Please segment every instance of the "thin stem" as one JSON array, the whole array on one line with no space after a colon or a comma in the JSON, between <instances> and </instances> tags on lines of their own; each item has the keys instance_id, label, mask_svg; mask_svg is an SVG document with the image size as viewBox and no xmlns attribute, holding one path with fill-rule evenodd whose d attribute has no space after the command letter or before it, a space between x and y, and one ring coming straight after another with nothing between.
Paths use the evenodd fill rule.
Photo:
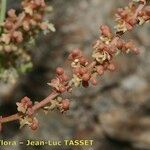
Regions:
<instances>
[{"instance_id":1,"label":"thin stem","mask_svg":"<svg viewBox=\"0 0 150 150\"><path fill-rule=\"evenodd\" d=\"M0 18L0 27L2 25L5 19L6 11L7 0L1 0L1 5ZM0 28L0 33L2 29L3 28Z\"/></svg>"},{"instance_id":2,"label":"thin stem","mask_svg":"<svg viewBox=\"0 0 150 150\"><path fill-rule=\"evenodd\" d=\"M3 123L11 122L12 121L19 120L19 114L17 112L16 114L6 117L2 118L0 122Z\"/></svg>"},{"instance_id":3,"label":"thin stem","mask_svg":"<svg viewBox=\"0 0 150 150\"><path fill-rule=\"evenodd\" d=\"M34 111L35 109L35 111L43 107L47 104L53 99L60 94L57 94L59 93L54 92L52 93L47 97L40 102L36 104L32 107Z\"/></svg>"},{"instance_id":4,"label":"thin stem","mask_svg":"<svg viewBox=\"0 0 150 150\"><path fill-rule=\"evenodd\" d=\"M0 19L0 23L3 23L5 19L6 11L7 0L1 0L1 6Z\"/></svg>"}]
</instances>

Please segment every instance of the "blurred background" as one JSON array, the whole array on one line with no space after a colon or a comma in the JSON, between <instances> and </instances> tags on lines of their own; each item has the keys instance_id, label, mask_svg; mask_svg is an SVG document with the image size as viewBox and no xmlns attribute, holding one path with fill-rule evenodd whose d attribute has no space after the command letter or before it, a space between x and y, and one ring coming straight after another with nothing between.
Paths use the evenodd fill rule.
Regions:
<instances>
[{"instance_id":1,"label":"blurred background","mask_svg":"<svg viewBox=\"0 0 150 150\"><path fill-rule=\"evenodd\" d=\"M113 73L107 73L101 78L97 87L81 88L74 90L73 95L68 95L72 101L70 110L65 114L56 111L51 112L46 115L42 112L37 115L40 122L40 128L36 131L32 131L26 127L20 130L18 122L14 122L4 125L3 131L0 136L0 139L3 139L19 141L26 141L26 139L41 140L88 139L93 139L95 144L91 147L49 147L45 146L39 147L25 147L25 145L18 145L14 147L10 146L0 147L3 150L30 150L34 149L45 150L76 150L80 149L85 150L150 150L150 66L150 49L150 26L149 23L137 28L131 33L126 34L124 38L129 38L134 39L139 48L141 49L141 53L137 56L130 54L122 56L122 54L116 58L117 70ZM54 75L56 66L65 66L65 70L69 70L69 65L66 59L70 51L75 48L80 48L88 55L90 55L92 50L92 43L99 37L99 26L103 24L108 24L113 27L114 25L114 16L116 8L127 5L128 1L124 0L119 1L115 0L103 1L105 0L47 0L47 3L52 6L54 10L51 14L46 16L46 19L50 20L56 26L56 33L51 33L45 36L39 34L39 38L36 41L36 46L31 48L34 67L30 73L20 76L16 84L0 84L0 114L5 115L16 113L16 105L15 103L25 96L30 97L33 101L37 101L47 96L51 90L47 84ZM20 9L20 0L8 0L8 9L11 8Z\"/></svg>"}]
</instances>

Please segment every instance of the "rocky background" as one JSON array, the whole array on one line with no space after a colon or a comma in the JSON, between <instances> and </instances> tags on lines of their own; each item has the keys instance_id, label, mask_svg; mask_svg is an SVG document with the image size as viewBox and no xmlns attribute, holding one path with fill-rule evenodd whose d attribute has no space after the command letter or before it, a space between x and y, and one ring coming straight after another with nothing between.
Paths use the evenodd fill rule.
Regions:
<instances>
[{"instance_id":1,"label":"rocky background","mask_svg":"<svg viewBox=\"0 0 150 150\"><path fill-rule=\"evenodd\" d=\"M19 126L18 123L11 123L4 126L4 130L1 134L0 139L9 139L19 141L29 139L55 140L72 139L93 139L95 144L91 147L29 147L22 146L12 147L0 147L3 150L18 150L33 149L48 150L52 149L57 150L76 150L80 149L87 150L150 150L150 66L150 50L149 52L150 44L149 40L150 28L149 23L141 27L138 27L131 33L126 34L125 38L133 38L141 50L140 55L136 56L131 54L124 56L121 55L116 58L117 70L113 73L107 73L101 78L98 86L85 89L82 88L74 90L73 95L69 95L72 101L71 108L67 113L63 115L55 111L45 116L43 112L39 113L38 117L40 121L40 127L37 131L33 132L26 128L19 130ZM47 96L51 89L46 83L54 76L54 71L57 66L64 65L67 71L69 69L69 65L66 59L69 52L74 48L81 48L87 55L91 55L92 43L98 38L99 32L99 25L107 23L113 27L114 25L114 16L116 8L127 5L127 1L125 0L120 1L116 0L110 0L109 1L97 0L46 0L54 9L52 14L48 15L46 19L50 19L54 24L57 32L49 34L45 37L41 35L37 40L35 47L31 48L34 66L33 71L25 75L21 76L15 85L1 85L0 96L0 113L9 115L17 111L15 103L20 100L23 96L29 96L33 101L37 101ZM13 7L19 9L19 0L9 0L8 8Z\"/></svg>"}]
</instances>

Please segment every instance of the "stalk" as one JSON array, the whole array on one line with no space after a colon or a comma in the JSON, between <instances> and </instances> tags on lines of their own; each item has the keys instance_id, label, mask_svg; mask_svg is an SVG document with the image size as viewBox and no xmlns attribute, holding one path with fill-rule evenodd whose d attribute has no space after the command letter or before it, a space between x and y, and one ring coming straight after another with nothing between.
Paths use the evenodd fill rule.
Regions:
<instances>
[{"instance_id":1,"label":"stalk","mask_svg":"<svg viewBox=\"0 0 150 150\"><path fill-rule=\"evenodd\" d=\"M7 0L1 0L1 4L0 15L0 26L1 26L0 31L0 33L2 29L2 25L5 19L6 11Z\"/></svg>"}]
</instances>

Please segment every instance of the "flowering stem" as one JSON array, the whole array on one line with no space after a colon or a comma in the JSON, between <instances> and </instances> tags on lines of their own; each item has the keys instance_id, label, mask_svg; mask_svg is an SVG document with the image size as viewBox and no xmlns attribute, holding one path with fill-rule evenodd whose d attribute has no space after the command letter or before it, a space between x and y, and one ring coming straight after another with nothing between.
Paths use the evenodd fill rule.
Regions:
<instances>
[{"instance_id":1,"label":"flowering stem","mask_svg":"<svg viewBox=\"0 0 150 150\"><path fill-rule=\"evenodd\" d=\"M32 107L34 111L36 111L45 106L49 103L50 103L51 99L52 100L60 94L56 92L52 92L51 94L44 99L37 103ZM18 120L20 119L19 113L15 113L17 114L14 114L10 116L6 117L2 117L0 121L0 123L5 123ZM96 62L95 61L93 62L90 64L89 64L88 68L90 69L96 65Z\"/></svg>"},{"instance_id":2,"label":"flowering stem","mask_svg":"<svg viewBox=\"0 0 150 150\"><path fill-rule=\"evenodd\" d=\"M59 95L59 93L53 92L51 94L44 99L40 101L40 102L35 104L32 108L35 110L33 111L36 111L41 108L48 104L49 102L57 96ZM1 118L0 123L5 123L18 120L20 119L19 113L15 113L17 114L14 114L10 116Z\"/></svg>"}]
</instances>

